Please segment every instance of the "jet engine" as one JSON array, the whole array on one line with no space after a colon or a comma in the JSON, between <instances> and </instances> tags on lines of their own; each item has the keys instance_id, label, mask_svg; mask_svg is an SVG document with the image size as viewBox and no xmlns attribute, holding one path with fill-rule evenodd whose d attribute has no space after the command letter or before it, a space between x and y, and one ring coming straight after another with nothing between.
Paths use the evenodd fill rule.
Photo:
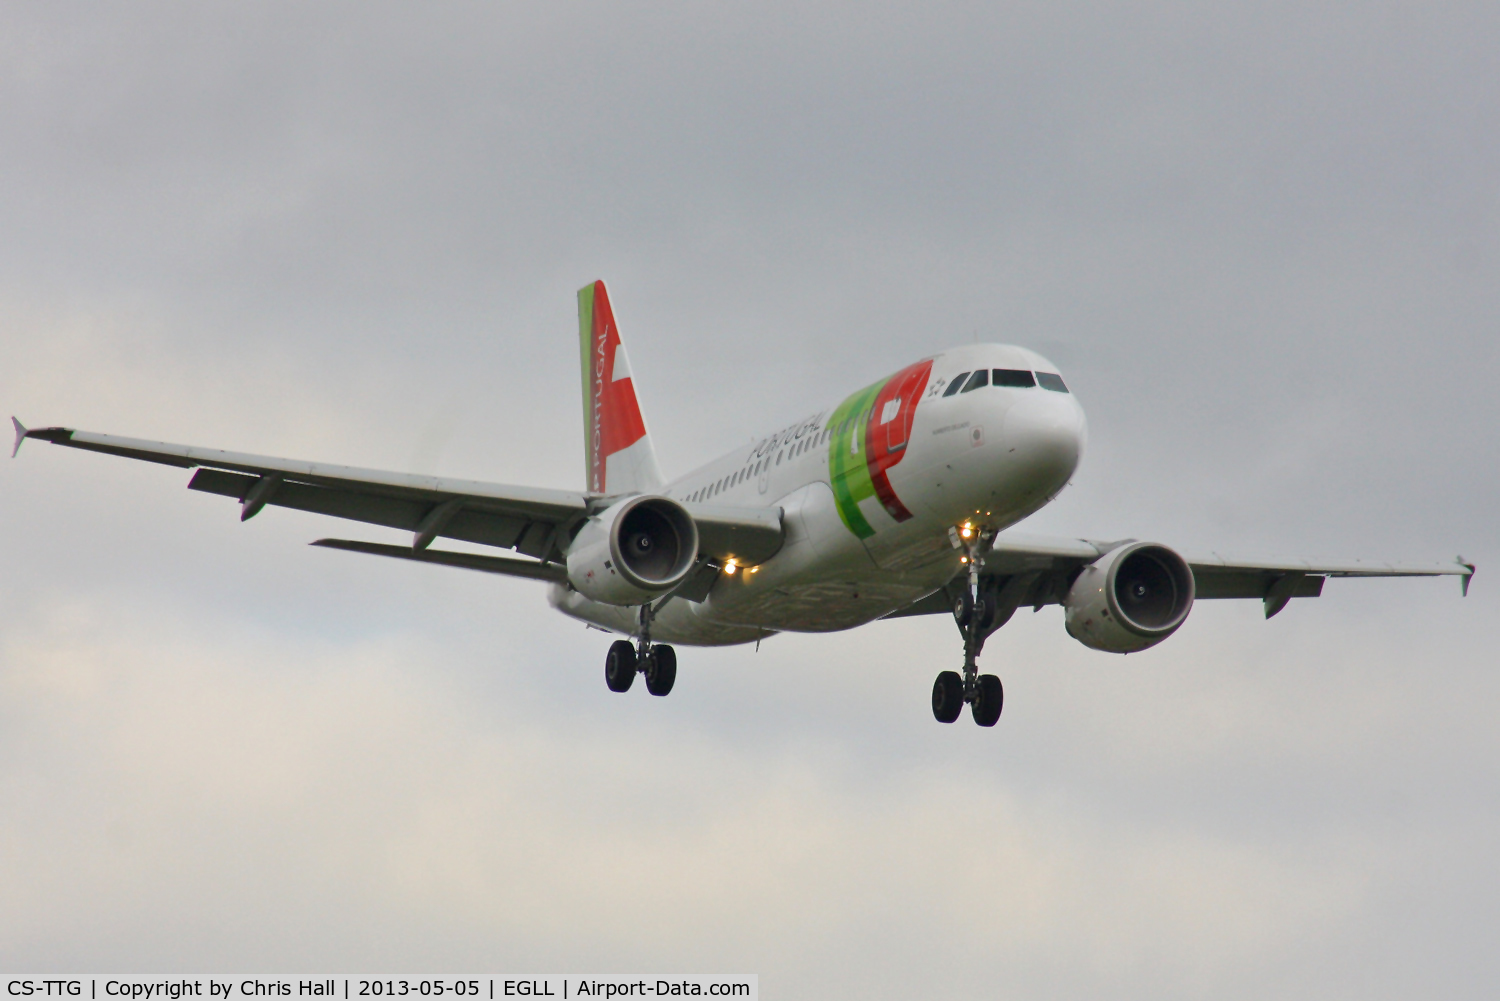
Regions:
<instances>
[{"instance_id":1,"label":"jet engine","mask_svg":"<svg viewBox=\"0 0 1500 1001\"><path fill-rule=\"evenodd\" d=\"M622 500L585 522L567 551L567 572L571 586L594 601L617 606L640 605L676 587L690 572L697 557L699 538L696 524L683 506L667 497L644 495Z\"/></svg>"},{"instance_id":2,"label":"jet engine","mask_svg":"<svg viewBox=\"0 0 1500 1001\"><path fill-rule=\"evenodd\" d=\"M1137 543L1117 548L1084 568L1072 585L1063 602L1068 633L1088 647L1107 652L1127 653L1147 649L1172 634L1186 619L1195 597L1194 573L1182 557L1165 546L1153 543Z\"/></svg>"}]
</instances>

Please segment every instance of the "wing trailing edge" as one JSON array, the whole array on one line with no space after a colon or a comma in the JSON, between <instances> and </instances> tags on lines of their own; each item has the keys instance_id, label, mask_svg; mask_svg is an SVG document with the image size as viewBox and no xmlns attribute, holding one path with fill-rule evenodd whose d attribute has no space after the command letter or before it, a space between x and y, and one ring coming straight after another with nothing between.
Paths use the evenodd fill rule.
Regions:
<instances>
[{"instance_id":1,"label":"wing trailing edge","mask_svg":"<svg viewBox=\"0 0 1500 1001\"><path fill-rule=\"evenodd\" d=\"M383 556L416 562L455 567L502 575L552 582L561 582L567 579L565 568L559 564L432 549L415 550L410 547L341 539L324 538L309 544L318 547Z\"/></svg>"}]
</instances>

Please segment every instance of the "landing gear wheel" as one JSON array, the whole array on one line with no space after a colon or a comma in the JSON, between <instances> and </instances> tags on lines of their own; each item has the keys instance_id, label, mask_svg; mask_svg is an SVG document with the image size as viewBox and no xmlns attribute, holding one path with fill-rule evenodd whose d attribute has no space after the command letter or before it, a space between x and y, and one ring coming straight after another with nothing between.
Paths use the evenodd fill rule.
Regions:
<instances>
[{"instance_id":1,"label":"landing gear wheel","mask_svg":"<svg viewBox=\"0 0 1500 1001\"><path fill-rule=\"evenodd\" d=\"M960 628L967 627L972 617L973 605L973 596L966 590L955 600L952 611L955 620Z\"/></svg>"},{"instance_id":2,"label":"landing gear wheel","mask_svg":"<svg viewBox=\"0 0 1500 1001\"><path fill-rule=\"evenodd\" d=\"M984 674L977 677L976 696L971 708L974 721L980 726L991 727L997 723L1002 711L1004 695L1001 681L997 675Z\"/></svg>"},{"instance_id":3,"label":"landing gear wheel","mask_svg":"<svg viewBox=\"0 0 1500 1001\"><path fill-rule=\"evenodd\" d=\"M964 704L962 679L956 671L944 671L939 673L932 690L932 706L934 717L941 723L952 723L958 718Z\"/></svg>"},{"instance_id":4,"label":"landing gear wheel","mask_svg":"<svg viewBox=\"0 0 1500 1001\"><path fill-rule=\"evenodd\" d=\"M977 599L965 591L955 602L953 608L953 615L960 628L966 629L972 625L981 634L985 633L994 617L994 610L990 600L981 594Z\"/></svg>"},{"instance_id":5,"label":"landing gear wheel","mask_svg":"<svg viewBox=\"0 0 1500 1001\"><path fill-rule=\"evenodd\" d=\"M637 664L636 653L633 644L625 640L620 640L613 642L606 657L605 676L607 685L611 691L621 693L629 690L635 678Z\"/></svg>"},{"instance_id":6,"label":"landing gear wheel","mask_svg":"<svg viewBox=\"0 0 1500 1001\"><path fill-rule=\"evenodd\" d=\"M647 691L654 696L666 696L672 689L675 679L677 664L674 650L670 645L656 644L651 649L645 671Z\"/></svg>"}]
</instances>

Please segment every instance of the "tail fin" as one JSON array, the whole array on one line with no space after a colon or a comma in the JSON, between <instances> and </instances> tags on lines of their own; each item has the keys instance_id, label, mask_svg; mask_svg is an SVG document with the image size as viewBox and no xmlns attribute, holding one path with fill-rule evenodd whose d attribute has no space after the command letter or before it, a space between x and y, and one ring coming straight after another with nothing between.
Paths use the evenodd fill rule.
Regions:
<instances>
[{"instance_id":1,"label":"tail fin","mask_svg":"<svg viewBox=\"0 0 1500 1001\"><path fill-rule=\"evenodd\" d=\"M603 281L597 281L578 291L587 489L592 492L615 494L657 491L664 483L636 396L626 353L619 335Z\"/></svg>"}]
</instances>

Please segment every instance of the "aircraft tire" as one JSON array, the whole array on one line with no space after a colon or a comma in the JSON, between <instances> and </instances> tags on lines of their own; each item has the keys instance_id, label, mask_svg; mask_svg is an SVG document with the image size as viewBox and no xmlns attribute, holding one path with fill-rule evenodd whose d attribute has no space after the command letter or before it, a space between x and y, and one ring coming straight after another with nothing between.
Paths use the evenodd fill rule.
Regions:
<instances>
[{"instance_id":1,"label":"aircraft tire","mask_svg":"<svg viewBox=\"0 0 1500 1001\"><path fill-rule=\"evenodd\" d=\"M972 621L980 631L987 630L994 617L994 611L991 600L982 595L975 599L965 590L955 602L953 608L953 615L960 628L967 628Z\"/></svg>"},{"instance_id":2,"label":"aircraft tire","mask_svg":"<svg viewBox=\"0 0 1500 1001\"><path fill-rule=\"evenodd\" d=\"M629 690L636 675L636 655L634 646L628 640L618 640L610 645L605 664L605 677L608 688L614 692L622 693Z\"/></svg>"},{"instance_id":3,"label":"aircraft tire","mask_svg":"<svg viewBox=\"0 0 1500 1001\"><path fill-rule=\"evenodd\" d=\"M943 671L938 674L932 693L932 708L934 716L940 723L953 723L961 713L963 706L963 681L956 671Z\"/></svg>"},{"instance_id":4,"label":"aircraft tire","mask_svg":"<svg viewBox=\"0 0 1500 1001\"><path fill-rule=\"evenodd\" d=\"M670 693L674 685L677 668L675 650L669 645L659 644L652 647L645 673L647 690L652 696L665 696Z\"/></svg>"},{"instance_id":5,"label":"aircraft tire","mask_svg":"<svg viewBox=\"0 0 1500 1001\"><path fill-rule=\"evenodd\" d=\"M966 627L971 619L973 610L973 598L965 589L955 601L952 610L954 618L959 627Z\"/></svg>"},{"instance_id":6,"label":"aircraft tire","mask_svg":"<svg viewBox=\"0 0 1500 1001\"><path fill-rule=\"evenodd\" d=\"M1004 695L1001 681L997 675L985 674L977 678L977 696L971 708L974 721L980 726L989 727L996 725L1002 712Z\"/></svg>"}]
</instances>

